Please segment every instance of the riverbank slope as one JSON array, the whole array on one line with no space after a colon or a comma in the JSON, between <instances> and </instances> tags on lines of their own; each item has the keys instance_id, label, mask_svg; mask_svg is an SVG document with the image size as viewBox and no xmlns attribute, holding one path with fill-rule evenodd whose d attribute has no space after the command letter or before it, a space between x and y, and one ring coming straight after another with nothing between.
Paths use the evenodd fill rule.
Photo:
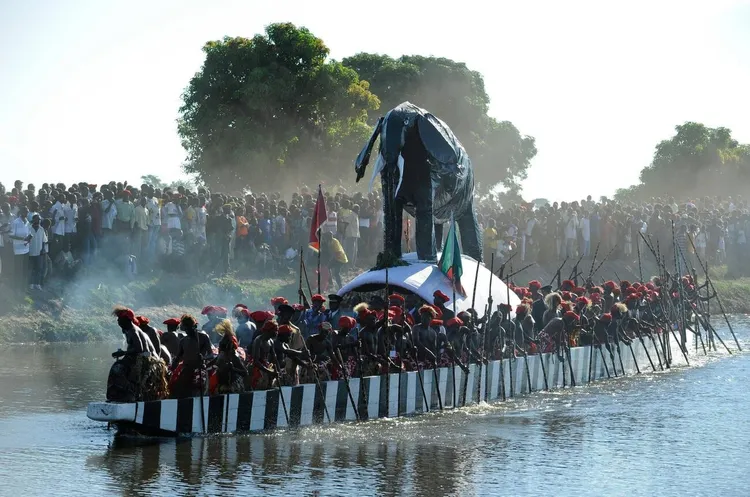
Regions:
<instances>
[{"instance_id":1,"label":"riverbank slope","mask_svg":"<svg viewBox=\"0 0 750 497\"><path fill-rule=\"evenodd\" d=\"M122 282L111 277L91 273L73 283L52 285L43 291L21 292L0 285L0 343L72 342L121 340L121 335L110 314L112 307L118 304L126 305L160 325L166 319L188 313L198 314L205 305L221 305L231 308L237 303L243 303L252 309L268 308L271 297L281 295L293 302L297 301L298 280L290 276L284 279L243 279L228 277L205 280L164 274L158 275L143 275L135 279ZM750 278L731 280L725 278L726 268L718 267L711 270L711 276L728 313L750 314ZM646 279L657 273L656 264L644 261L640 270L638 264L621 261L606 261L593 275L594 282L600 283L607 279L637 281L641 272ZM535 264L513 276L513 281L520 285L534 279L547 283L552 282L559 264ZM591 261L583 261L578 268L585 278L591 270ZM564 280L572 273L573 260L560 271ZM519 268L519 264L505 269L506 275ZM712 314L719 313L718 304L712 304Z\"/></svg>"}]
</instances>

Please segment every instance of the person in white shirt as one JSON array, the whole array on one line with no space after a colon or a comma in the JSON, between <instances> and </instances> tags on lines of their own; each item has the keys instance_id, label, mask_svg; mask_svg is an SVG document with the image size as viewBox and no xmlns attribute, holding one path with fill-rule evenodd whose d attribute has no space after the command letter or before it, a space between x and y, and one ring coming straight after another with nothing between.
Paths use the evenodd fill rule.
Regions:
<instances>
[{"instance_id":1,"label":"person in white shirt","mask_svg":"<svg viewBox=\"0 0 750 497\"><path fill-rule=\"evenodd\" d=\"M40 225L41 219L38 214L33 216L30 229L30 233L32 238L28 245L29 250L30 280L30 288L42 290L41 286L43 275L43 265L45 254L45 248L48 242L48 237L44 228Z\"/></svg>"},{"instance_id":2,"label":"person in white shirt","mask_svg":"<svg viewBox=\"0 0 750 497\"><path fill-rule=\"evenodd\" d=\"M587 211L584 211L579 226L581 232L581 236L583 241L583 257L590 257L590 221L589 216Z\"/></svg>"},{"instance_id":3,"label":"person in white shirt","mask_svg":"<svg viewBox=\"0 0 750 497\"><path fill-rule=\"evenodd\" d=\"M62 249L64 240L66 225L65 208L66 200L64 194L57 195L56 201L51 210L52 221L53 223L51 230L52 234L52 244L56 253Z\"/></svg>"},{"instance_id":4,"label":"person in white shirt","mask_svg":"<svg viewBox=\"0 0 750 497\"><path fill-rule=\"evenodd\" d=\"M172 202L168 194L163 195L163 201L165 202L164 209L164 213L167 218L167 226L169 230L182 230L181 221L181 210L179 206Z\"/></svg>"},{"instance_id":5,"label":"person in white shirt","mask_svg":"<svg viewBox=\"0 0 750 497\"><path fill-rule=\"evenodd\" d=\"M156 253L156 247L161 228L162 221L161 218L161 208L159 200L155 195L153 190L150 190L148 194L147 208L150 215L147 254L153 258Z\"/></svg>"},{"instance_id":6,"label":"person in white shirt","mask_svg":"<svg viewBox=\"0 0 750 497\"><path fill-rule=\"evenodd\" d=\"M564 222L565 250L565 257L575 257L575 248L577 237L577 232L579 224L576 213L570 209L568 211L568 218Z\"/></svg>"},{"instance_id":7,"label":"person in white shirt","mask_svg":"<svg viewBox=\"0 0 750 497\"><path fill-rule=\"evenodd\" d=\"M65 244L64 246L65 250L70 252L74 236L77 232L78 210L77 199L75 194L68 194L67 198L67 202L64 206L65 226Z\"/></svg>"},{"instance_id":8,"label":"person in white shirt","mask_svg":"<svg viewBox=\"0 0 750 497\"><path fill-rule=\"evenodd\" d=\"M28 210L25 206L21 206L18 211L18 214L11 224L11 229L9 237L13 242L14 260L14 268L13 272L16 284L27 284L29 280L28 262L29 252L29 244L33 237L30 231L30 225L27 219Z\"/></svg>"}]
</instances>

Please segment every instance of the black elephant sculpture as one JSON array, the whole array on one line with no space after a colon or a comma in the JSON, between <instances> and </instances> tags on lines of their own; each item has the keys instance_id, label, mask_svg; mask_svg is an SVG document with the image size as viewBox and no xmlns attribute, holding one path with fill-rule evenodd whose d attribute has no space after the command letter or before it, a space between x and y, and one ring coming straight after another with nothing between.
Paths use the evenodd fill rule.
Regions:
<instances>
[{"instance_id":1,"label":"black elephant sculpture","mask_svg":"<svg viewBox=\"0 0 750 497\"><path fill-rule=\"evenodd\" d=\"M436 116L409 102L404 102L389 111L379 119L369 140L355 161L356 181L360 181L364 174L377 138L380 137L379 149L370 185L372 187L376 174L381 173L385 230L384 249L378 256L377 268L405 264L401 259L402 218L404 209L416 218L415 235L417 259L432 262L437 260L436 240L442 240L442 225L453 217L457 224L464 253L479 261L482 261L482 241L474 207L474 175L471 161L466 151L450 128Z\"/></svg>"}]
</instances>

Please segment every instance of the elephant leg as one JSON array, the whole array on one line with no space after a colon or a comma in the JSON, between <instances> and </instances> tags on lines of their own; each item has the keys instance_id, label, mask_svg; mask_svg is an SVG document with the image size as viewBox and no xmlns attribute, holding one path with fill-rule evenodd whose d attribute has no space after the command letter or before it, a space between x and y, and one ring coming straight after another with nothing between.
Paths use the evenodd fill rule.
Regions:
<instances>
[{"instance_id":1,"label":"elephant leg","mask_svg":"<svg viewBox=\"0 0 750 497\"><path fill-rule=\"evenodd\" d=\"M483 251L482 234L479 228L474 207L472 200L464 213L458 218L457 223L461 238L461 244L465 254L473 258L479 262L483 262Z\"/></svg>"},{"instance_id":2,"label":"elephant leg","mask_svg":"<svg viewBox=\"0 0 750 497\"><path fill-rule=\"evenodd\" d=\"M386 167L381 174L381 179L383 194L384 226L385 231L384 236L384 247L377 265L379 267L387 267L393 265L402 256L401 247L403 208L403 202L393 196L397 185L398 175L394 173L394 169L390 167Z\"/></svg>"},{"instance_id":3,"label":"elephant leg","mask_svg":"<svg viewBox=\"0 0 750 497\"><path fill-rule=\"evenodd\" d=\"M416 223L415 230L415 235L417 256L419 260L430 261L437 261L435 230L432 199L421 202L416 205L415 219Z\"/></svg>"}]
</instances>

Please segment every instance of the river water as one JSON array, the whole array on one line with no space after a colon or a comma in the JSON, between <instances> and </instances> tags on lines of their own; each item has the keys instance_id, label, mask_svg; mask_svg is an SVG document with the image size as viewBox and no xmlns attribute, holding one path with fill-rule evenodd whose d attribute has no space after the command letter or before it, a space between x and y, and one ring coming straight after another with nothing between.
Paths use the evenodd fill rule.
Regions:
<instances>
[{"instance_id":1,"label":"river water","mask_svg":"<svg viewBox=\"0 0 750 497\"><path fill-rule=\"evenodd\" d=\"M558 497L589 495L735 496L750 495L750 354L692 356L690 367L620 379L549 393L536 393L528 398L417 417L324 427L311 427L292 432L203 438L159 439L118 438L102 424L86 419L86 403L103 399L107 373L112 361L109 354L116 346L24 345L0 349L0 495L238 495L398 495L421 496L448 495L551 495ZM750 319L735 316L733 324L744 349L750 350ZM715 323L730 348L736 349L727 330Z\"/></svg>"}]
</instances>

